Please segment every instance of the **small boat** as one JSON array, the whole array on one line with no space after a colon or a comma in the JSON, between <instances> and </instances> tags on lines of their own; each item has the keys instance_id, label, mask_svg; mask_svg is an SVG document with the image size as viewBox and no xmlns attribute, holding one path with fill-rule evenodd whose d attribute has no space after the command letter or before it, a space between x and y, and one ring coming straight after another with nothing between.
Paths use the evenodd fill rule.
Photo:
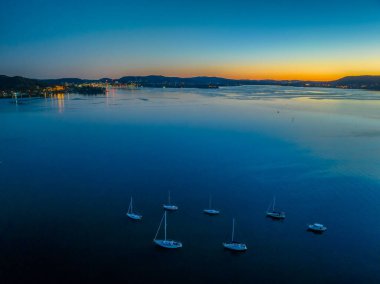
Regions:
<instances>
[{"instance_id":1,"label":"small boat","mask_svg":"<svg viewBox=\"0 0 380 284\"><path fill-rule=\"evenodd\" d=\"M216 215L220 214L220 211L215 209L212 209L212 198L210 194L209 199L209 205L208 209L204 209L203 212L208 215Z\"/></svg>"},{"instance_id":2,"label":"small boat","mask_svg":"<svg viewBox=\"0 0 380 284\"><path fill-rule=\"evenodd\" d=\"M246 244L237 242L234 239L234 235L235 219L233 219L232 228L232 237L231 242L223 243L223 246L227 249L233 251L235 251L242 252L247 250L247 248Z\"/></svg>"},{"instance_id":3,"label":"small boat","mask_svg":"<svg viewBox=\"0 0 380 284\"><path fill-rule=\"evenodd\" d=\"M175 249L180 248L182 247L182 243L178 241L172 240L168 240L167 237L167 212L165 211L163 216L161 220L157 231L153 241L155 244L163 248L170 249ZM164 239L157 239L158 234L160 230L163 221L164 219Z\"/></svg>"},{"instance_id":4,"label":"small boat","mask_svg":"<svg viewBox=\"0 0 380 284\"><path fill-rule=\"evenodd\" d=\"M273 198L272 209L270 209L270 204L268 210L266 212L267 217L269 217L273 219L285 219L286 215L285 216L285 212L277 211L275 209L275 197Z\"/></svg>"},{"instance_id":5,"label":"small boat","mask_svg":"<svg viewBox=\"0 0 380 284\"><path fill-rule=\"evenodd\" d=\"M134 220L140 220L142 219L142 215L141 215L134 213L133 212L133 200L131 196L131 199L128 210L126 214L128 217Z\"/></svg>"},{"instance_id":6,"label":"small boat","mask_svg":"<svg viewBox=\"0 0 380 284\"><path fill-rule=\"evenodd\" d=\"M174 211L178 210L178 206L171 204L171 195L169 190L168 195L168 202L167 204L163 204L163 208L166 210L170 211Z\"/></svg>"},{"instance_id":7,"label":"small boat","mask_svg":"<svg viewBox=\"0 0 380 284\"><path fill-rule=\"evenodd\" d=\"M314 232L321 233L327 230L327 226L326 228L324 225L317 223L313 223L315 224L308 225L308 230Z\"/></svg>"}]
</instances>

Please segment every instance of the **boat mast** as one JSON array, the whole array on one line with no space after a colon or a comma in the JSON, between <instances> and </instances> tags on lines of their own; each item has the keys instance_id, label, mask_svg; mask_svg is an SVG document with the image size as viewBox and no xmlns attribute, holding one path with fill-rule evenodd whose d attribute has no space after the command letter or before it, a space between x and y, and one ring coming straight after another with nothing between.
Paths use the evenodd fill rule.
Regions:
<instances>
[{"instance_id":1,"label":"boat mast","mask_svg":"<svg viewBox=\"0 0 380 284\"><path fill-rule=\"evenodd\" d=\"M234 242L234 232L235 220L233 217L232 231L232 242Z\"/></svg>"},{"instance_id":2,"label":"boat mast","mask_svg":"<svg viewBox=\"0 0 380 284\"><path fill-rule=\"evenodd\" d=\"M132 198L131 196L130 209L130 213L133 213L133 203Z\"/></svg>"},{"instance_id":3,"label":"boat mast","mask_svg":"<svg viewBox=\"0 0 380 284\"><path fill-rule=\"evenodd\" d=\"M275 197L274 195L273 202L273 207L272 211L276 210L275 209Z\"/></svg>"},{"instance_id":4,"label":"boat mast","mask_svg":"<svg viewBox=\"0 0 380 284\"><path fill-rule=\"evenodd\" d=\"M127 213L129 214L131 209L131 202L130 202Z\"/></svg>"},{"instance_id":5,"label":"boat mast","mask_svg":"<svg viewBox=\"0 0 380 284\"><path fill-rule=\"evenodd\" d=\"M267 209L267 213L270 212L270 207L271 209L272 202L270 202Z\"/></svg>"},{"instance_id":6,"label":"boat mast","mask_svg":"<svg viewBox=\"0 0 380 284\"><path fill-rule=\"evenodd\" d=\"M158 229L154 238L155 241L157 237L161 227L162 223L163 220L166 215L166 212L165 212L161 219L161 221L160 221Z\"/></svg>"},{"instance_id":7,"label":"boat mast","mask_svg":"<svg viewBox=\"0 0 380 284\"><path fill-rule=\"evenodd\" d=\"M167 236L167 213L165 212L164 214L165 218L164 216L165 220L165 224L164 228L165 232L165 237L164 238L166 242Z\"/></svg>"}]
</instances>

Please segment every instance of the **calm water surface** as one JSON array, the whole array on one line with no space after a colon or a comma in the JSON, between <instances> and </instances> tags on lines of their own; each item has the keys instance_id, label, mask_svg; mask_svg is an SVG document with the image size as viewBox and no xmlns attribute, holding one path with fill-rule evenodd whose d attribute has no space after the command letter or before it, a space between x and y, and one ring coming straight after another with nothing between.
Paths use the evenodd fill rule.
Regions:
<instances>
[{"instance_id":1,"label":"calm water surface","mask_svg":"<svg viewBox=\"0 0 380 284\"><path fill-rule=\"evenodd\" d=\"M87 96L71 95L54 99L20 99L17 104L11 100L0 100L0 283L380 283L380 93L353 90L317 89L263 86L246 86L215 90L171 89L111 90L107 96ZM155 248L152 241L162 215L161 205L166 201L168 189L172 192L172 199L179 207L179 211L168 215L168 237L183 241L184 247L177 251L165 251ZM223 250L221 243L230 239L232 217L237 219L236 237L249 246L245 254L233 254ZM286 221L278 222L265 218L265 210L275 194L279 208L287 212ZM130 195L134 197L136 211L144 215L142 223L133 223L125 217ZM310 222L321 222L329 228L324 235L315 235L305 231ZM214 205L222 211L220 216L210 217L201 213L207 207L209 194L213 195Z\"/></svg>"}]
</instances>

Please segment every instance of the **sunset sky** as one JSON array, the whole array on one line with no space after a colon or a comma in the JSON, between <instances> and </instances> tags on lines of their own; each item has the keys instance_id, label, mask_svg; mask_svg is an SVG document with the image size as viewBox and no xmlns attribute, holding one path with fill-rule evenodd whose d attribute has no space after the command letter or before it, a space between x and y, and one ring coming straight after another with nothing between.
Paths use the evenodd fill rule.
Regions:
<instances>
[{"instance_id":1,"label":"sunset sky","mask_svg":"<svg viewBox=\"0 0 380 284\"><path fill-rule=\"evenodd\" d=\"M349 1L333 0L307 1L303 0L275 1L212 1L184 0L180 1L166 0L157 1L137 0L92 1L18 0L2 0L0 6L0 74L25 76L32 78L52 78L67 77L94 78L109 77L116 78L126 75L144 75L155 74L174 76L216 76L253 79L295 79L328 80L348 75L380 74L380 0Z\"/></svg>"}]
</instances>

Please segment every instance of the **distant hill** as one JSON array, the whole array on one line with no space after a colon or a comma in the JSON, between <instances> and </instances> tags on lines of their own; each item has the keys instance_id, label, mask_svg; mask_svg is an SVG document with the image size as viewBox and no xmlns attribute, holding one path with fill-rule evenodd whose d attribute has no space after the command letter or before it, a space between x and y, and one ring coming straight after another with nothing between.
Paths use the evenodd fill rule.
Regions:
<instances>
[{"instance_id":1,"label":"distant hill","mask_svg":"<svg viewBox=\"0 0 380 284\"><path fill-rule=\"evenodd\" d=\"M61 78L59 79L47 79L39 80L50 85L59 85L67 83L68 84L78 84L88 82L95 82L99 80L89 80L77 78Z\"/></svg>"},{"instance_id":2,"label":"distant hill","mask_svg":"<svg viewBox=\"0 0 380 284\"><path fill-rule=\"evenodd\" d=\"M350 88L365 89L380 90L380 76L372 76L367 75L363 76L348 76L335 81L330 82L337 87L343 87L347 86Z\"/></svg>"},{"instance_id":3,"label":"distant hill","mask_svg":"<svg viewBox=\"0 0 380 284\"><path fill-rule=\"evenodd\" d=\"M349 76L333 81L319 81L283 80L239 80L216 77L209 77L205 76L185 78L177 77L169 77L157 75L141 76L125 76L118 79L104 78L97 80L91 80L76 78L70 78L50 79L42 80L30 79L18 76L12 77L0 75L0 90L13 90L24 91L46 86L62 85L67 84L77 84L95 82L110 82L108 83L134 84L145 87L157 87L180 88L217 88L223 86L258 85L276 85L302 87L323 87L361 89L380 90L380 76Z\"/></svg>"},{"instance_id":4,"label":"distant hill","mask_svg":"<svg viewBox=\"0 0 380 284\"><path fill-rule=\"evenodd\" d=\"M147 76L126 76L116 80L120 83L136 83L148 87L193 87L197 88L208 87L215 86L213 87L224 86L233 86L240 85L238 81L236 80L214 77L193 77L189 78L173 77L169 77L157 75L151 75Z\"/></svg>"},{"instance_id":5,"label":"distant hill","mask_svg":"<svg viewBox=\"0 0 380 284\"><path fill-rule=\"evenodd\" d=\"M38 80L25 78L19 76L11 77L3 75L0 75L0 90L4 91L7 90L21 91L25 91L42 87L46 84Z\"/></svg>"},{"instance_id":6,"label":"distant hill","mask_svg":"<svg viewBox=\"0 0 380 284\"><path fill-rule=\"evenodd\" d=\"M110 78L102 78L97 81L105 83L107 82L111 82L114 80Z\"/></svg>"}]
</instances>

